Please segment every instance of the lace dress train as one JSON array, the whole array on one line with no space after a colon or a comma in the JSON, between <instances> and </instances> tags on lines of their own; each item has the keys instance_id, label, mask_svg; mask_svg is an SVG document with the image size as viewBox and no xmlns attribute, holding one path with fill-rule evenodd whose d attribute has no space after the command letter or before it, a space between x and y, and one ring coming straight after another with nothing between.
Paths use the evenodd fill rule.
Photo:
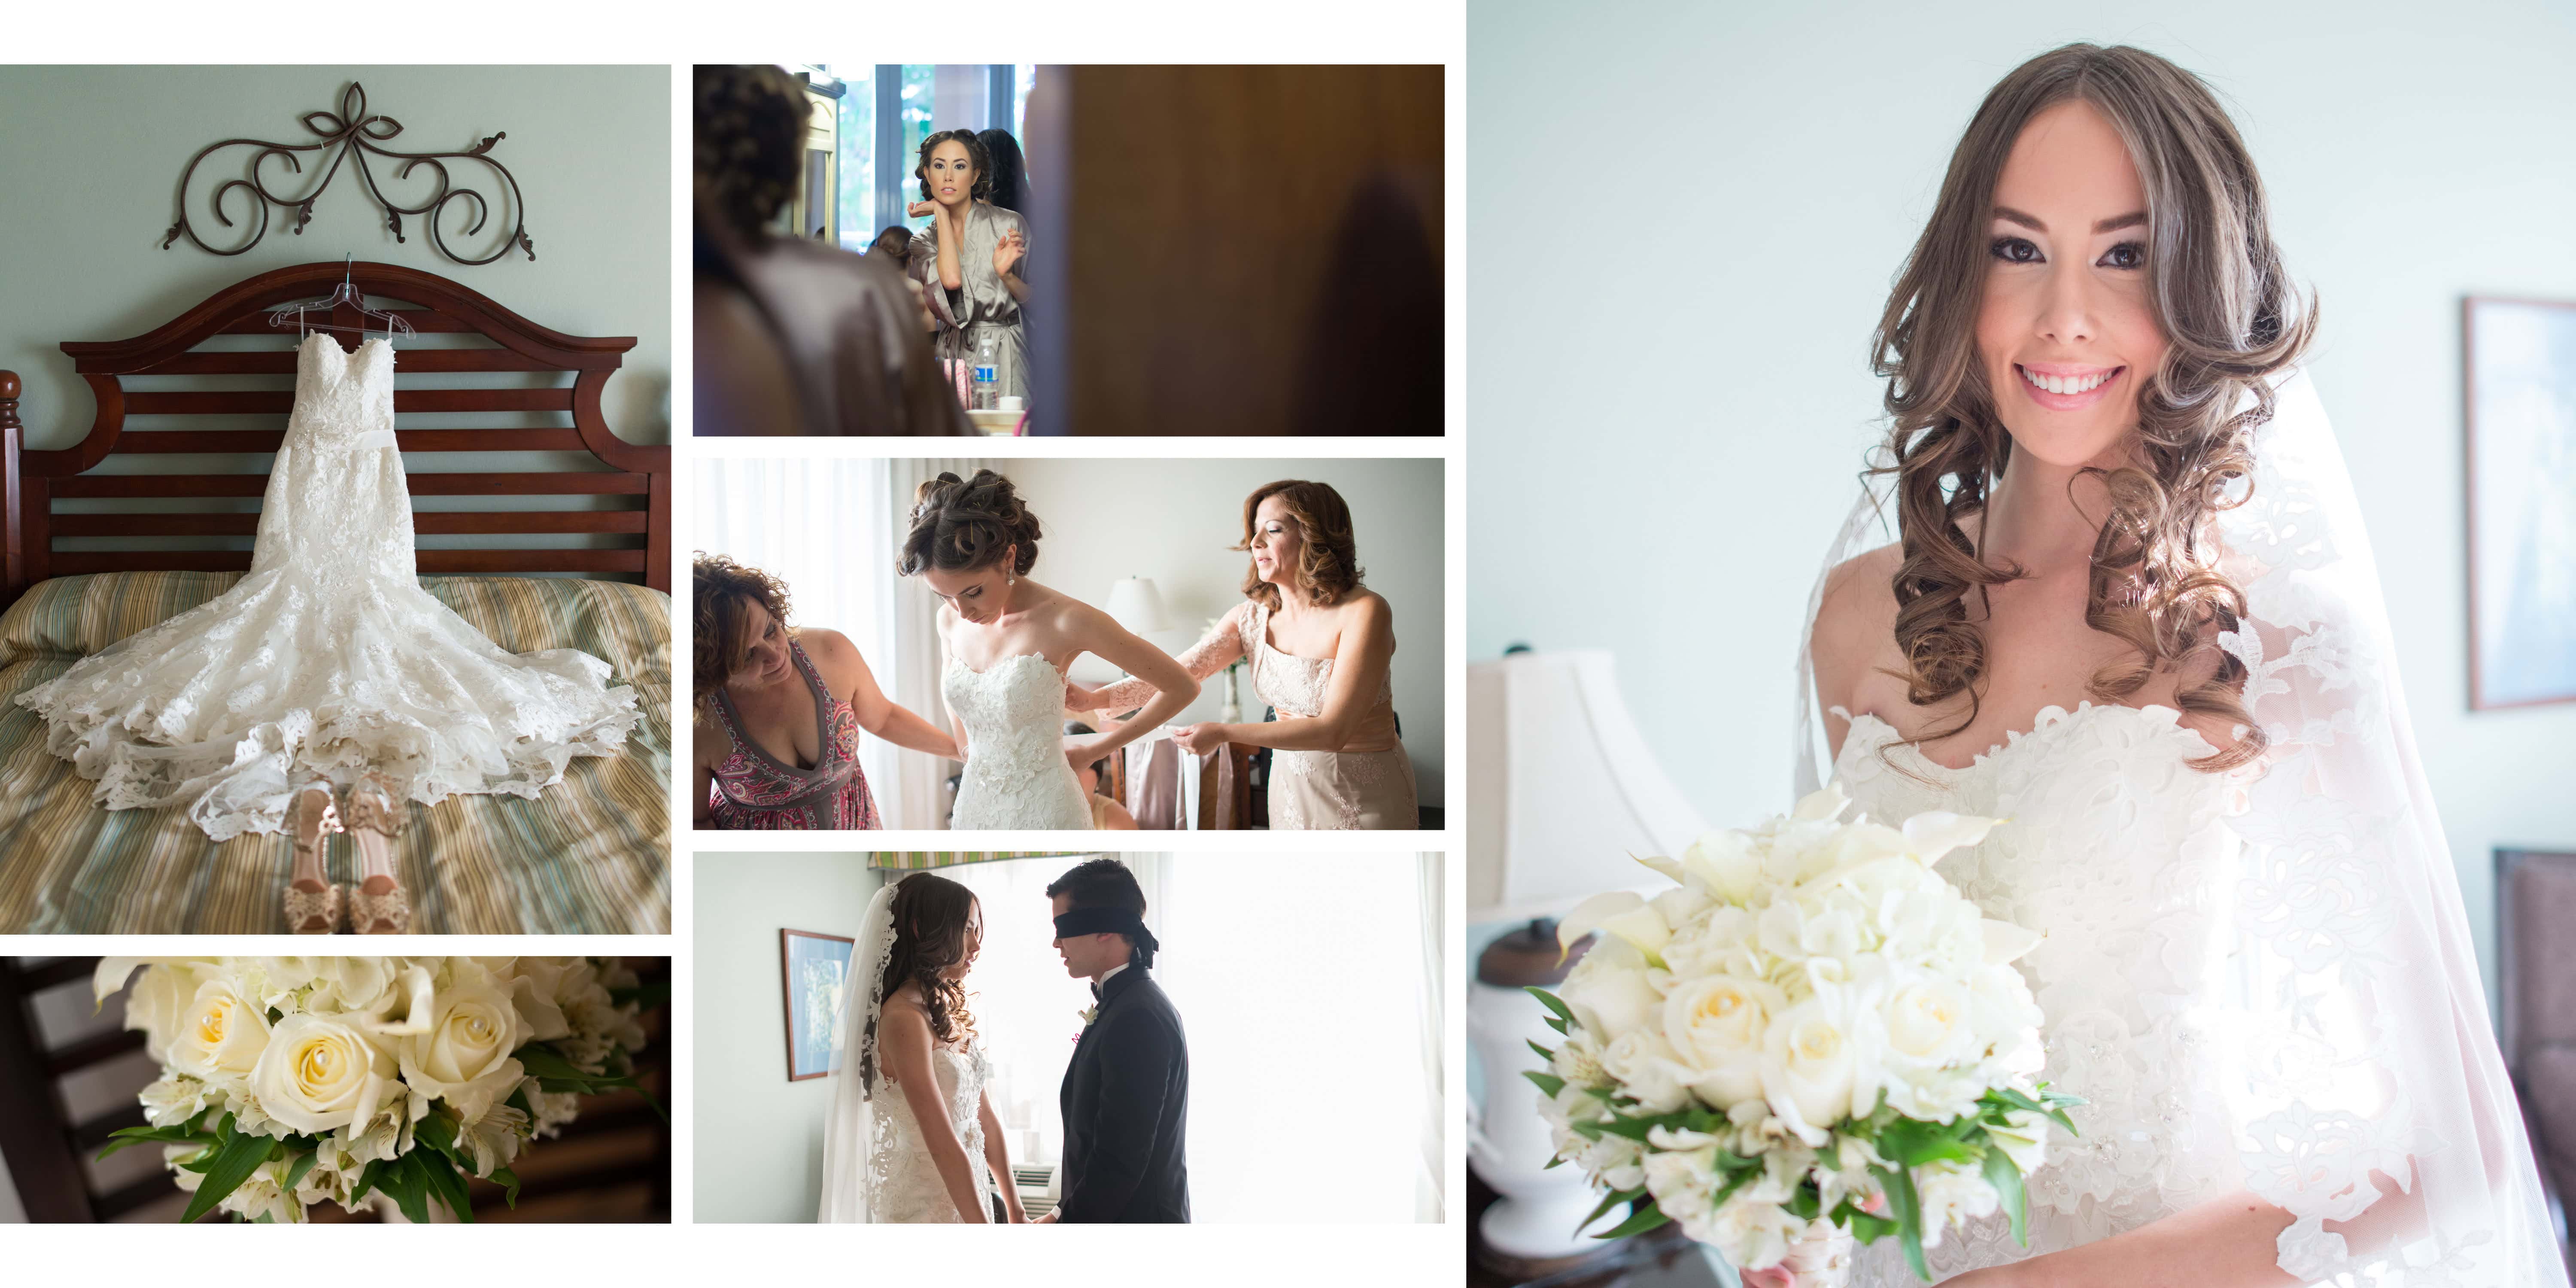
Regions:
<instances>
[{"instance_id":1,"label":"lace dress train","mask_svg":"<svg viewBox=\"0 0 2576 1288\"><path fill-rule=\"evenodd\" d=\"M632 688L609 684L610 665L576 649L510 655L421 587L417 579L409 492L393 429L394 349L382 339L366 340L353 355L319 332L300 346L294 409L267 482L250 572L224 595L120 641L16 698L47 724L48 749L97 782L95 797L107 809L180 807L213 840L282 828L293 787L317 773L345 786L370 767L382 770L424 805L457 793L504 793L533 798L560 779L574 755L617 755L640 717Z\"/></svg>"}]
</instances>

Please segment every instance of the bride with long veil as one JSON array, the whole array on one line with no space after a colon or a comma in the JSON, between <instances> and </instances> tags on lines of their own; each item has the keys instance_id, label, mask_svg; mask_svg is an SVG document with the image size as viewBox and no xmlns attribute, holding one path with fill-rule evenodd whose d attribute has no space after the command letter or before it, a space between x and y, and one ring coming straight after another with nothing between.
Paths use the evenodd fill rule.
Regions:
<instances>
[{"instance_id":1,"label":"bride with long veil","mask_svg":"<svg viewBox=\"0 0 2576 1288\"><path fill-rule=\"evenodd\" d=\"M983 1089L991 1071L961 986L982 947L981 904L965 886L924 871L880 887L864 914L844 991L843 1046L827 1115L819 1221L876 1223L1020 1223L1028 1220L1013 1186L1004 1136Z\"/></svg>"},{"instance_id":2,"label":"bride with long veil","mask_svg":"<svg viewBox=\"0 0 2576 1288\"><path fill-rule=\"evenodd\" d=\"M1935 1278L1954 1285L2529 1285L2566 1281L2528 1143L2490 1025L2453 866L2413 747L2375 566L2324 409L2297 365L2314 331L2271 242L2261 184L2240 137L2207 86L2170 62L2135 49L2071 45L2023 64L1990 92L1953 156L1936 208L1886 306L1876 358L1892 423L1881 469L1837 542L1810 608L1797 744L1802 793L1830 771L1870 817L1886 821L1937 808L2011 820L1940 869L1990 915L2046 932L2022 964L2046 1016L2047 1080L2090 1101L2028 1186L2028 1248L1992 1213L1929 1250ZM1848 1262L1861 1284L1916 1283L1892 1239ZM1745 1274L1748 1285L1799 1282L1777 1269Z\"/></svg>"}]
</instances>

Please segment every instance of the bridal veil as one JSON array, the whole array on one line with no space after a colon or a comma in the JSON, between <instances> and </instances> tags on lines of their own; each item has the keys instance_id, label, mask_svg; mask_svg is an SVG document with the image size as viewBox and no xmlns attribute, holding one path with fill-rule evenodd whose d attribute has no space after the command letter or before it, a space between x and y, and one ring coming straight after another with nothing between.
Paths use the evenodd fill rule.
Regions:
<instances>
[{"instance_id":1,"label":"bridal veil","mask_svg":"<svg viewBox=\"0 0 2576 1288\"><path fill-rule=\"evenodd\" d=\"M870 900L854 943L849 975L844 983L841 1057L830 1076L831 1096L826 1115L818 1222L863 1223L874 1221L875 1201L889 1161L884 1155L886 1121L877 1113L872 1094L879 1083L877 1033L883 1002L884 977L895 939L891 910L898 882L888 879Z\"/></svg>"},{"instance_id":2,"label":"bridal veil","mask_svg":"<svg viewBox=\"0 0 2576 1288\"><path fill-rule=\"evenodd\" d=\"M2226 1051L2224 1112L2246 1188L2294 1218L2278 1240L2278 1265L2302 1282L2403 1287L2564 1283L2567 1279L2518 1105L2493 1033L2455 871L2411 736L2379 578L2344 464L2311 380L2295 371L2277 382L2275 415L2255 432L2250 496L2219 517L2222 567L2248 597L2248 620L2220 642L2249 669L2243 699L2271 746L2241 777L2241 805L2224 823L2235 835L2234 865L2209 876L2226 965L2200 1009ZM1876 476L1842 528L1824 570L1895 539L1888 476ZM1802 632L1794 761L1800 794L1815 789L1825 768L1812 668ZM2422 1204L2422 1221L2392 1243L2352 1248L2334 1228L2381 1203ZM1825 585L1820 573L1806 613L1811 633Z\"/></svg>"}]
</instances>

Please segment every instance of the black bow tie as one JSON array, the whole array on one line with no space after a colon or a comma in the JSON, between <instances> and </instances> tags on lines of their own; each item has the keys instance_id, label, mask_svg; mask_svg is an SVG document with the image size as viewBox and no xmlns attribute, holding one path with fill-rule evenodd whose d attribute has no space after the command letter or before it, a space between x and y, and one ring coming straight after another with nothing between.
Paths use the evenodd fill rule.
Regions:
<instances>
[{"instance_id":1,"label":"black bow tie","mask_svg":"<svg viewBox=\"0 0 2576 1288\"><path fill-rule=\"evenodd\" d=\"M1102 1000L1103 996L1103 986L1098 983L1093 983L1090 987L1096 1002Z\"/></svg>"}]
</instances>

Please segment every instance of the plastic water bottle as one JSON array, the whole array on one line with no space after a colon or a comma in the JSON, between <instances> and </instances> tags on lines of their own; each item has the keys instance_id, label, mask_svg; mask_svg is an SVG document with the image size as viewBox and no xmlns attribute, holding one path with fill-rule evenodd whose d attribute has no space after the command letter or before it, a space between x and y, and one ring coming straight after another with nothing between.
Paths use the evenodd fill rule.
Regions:
<instances>
[{"instance_id":1,"label":"plastic water bottle","mask_svg":"<svg viewBox=\"0 0 2576 1288\"><path fill-rule=\"evenodd\" d=\"M972 410L995 410L998 405L998 338L988 332L978 337L976 357L972 371Z\"/></svg>"}]
</instances>

